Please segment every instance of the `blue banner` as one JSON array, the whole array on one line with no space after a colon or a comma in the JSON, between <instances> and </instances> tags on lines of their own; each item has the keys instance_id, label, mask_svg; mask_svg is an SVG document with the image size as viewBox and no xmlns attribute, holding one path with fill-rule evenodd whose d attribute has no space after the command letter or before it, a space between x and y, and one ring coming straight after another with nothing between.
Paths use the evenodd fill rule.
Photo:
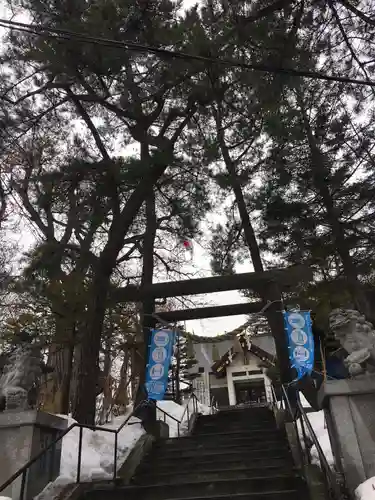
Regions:
<instances>
[{"instance_id":1,"label":"blue banner","mask_svg":"<svg viewBox=\"0 0 375 500\"><path fill-rule=\"evenodd\" d=\"M283 313L284 317L285 328L287 333L289 349L289 355L291 362L291 367L297 369L297 380L301 379L304 375L310 375L313 369L314 363L314 340L312 330L312 323L309 311L288 311Z\"/></svg>"},{"instance_id":2,"label":"blue banner","mask_svg":"<svg viewBox=\"0 0 375 500\"><path fill-rule=\"evenodd\" d=\"M149 347L149 357L146 376L146 387L149 399L158 400L163 400L168 384L168 375L173 349L175 337L175 333L173 331L165 330L153 330L151 333L151 344Z\"/></svg>"}]
</instances>

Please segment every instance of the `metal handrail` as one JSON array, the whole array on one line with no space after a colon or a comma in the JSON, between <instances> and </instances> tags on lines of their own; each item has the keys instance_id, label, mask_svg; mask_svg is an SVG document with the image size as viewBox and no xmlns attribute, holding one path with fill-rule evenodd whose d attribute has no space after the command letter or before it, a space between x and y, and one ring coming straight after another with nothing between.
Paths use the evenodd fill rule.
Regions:
<instances>
[{"instance_id":1,"label":"metal handrail","mask_svg":"<svg viewBox=\"0 0 375 500\"><path fill-rule=\"evenodd\" d=\"M329 464L317 437L309 419L306 414L300 401L297 401L297 406L301 416L303 419L313 442L316 447L322 465L327 472L329 476L334 477L334 474Z\"/></svg>"},{"instance_id":2,"label":"metal handrail","mask_svg":"<svg viewBox=\"0 0 375 500\"><path fill-rule=\"evenodd\" d=\"M115 481L117 476L117 461L118 439L118 435L141 405L138 405L117 429L110 429L98 426L75 423L71 425L46 447L42 450L17 471L5 482L0 487L0 493L15 481L18 477L22 475L22 479L20 495L20 500L23 500L26 483L26 475L31 466L50 450L54 448L58 442L62 440L72 429L79 427L79 440L78 453L77 472L76 483L80 483L82 455L82 451L83 429L87 429L97 431L109 432L115 435L114 462L113 480Z\"/></svg>"},{"instance_id":3,"label":"metal handrail","mask_svg":"<svg viewBox=\"0 0 375 500\"><path fill-rule=\"evenodd\" d=\"M215 414L218 411L217 404L216 400L214 396L212 396L210 404L211 410L211 414Z\"/></svg>"},{"instance_id":4,"label":"metal handrail","mask_svg":"<svg viewBox=\"0 0 375 500\"><path fill-rule=\"evenodd\" d=\"M272 402L274 406L278 409L279 409L278 405L278 401L274 386L272 383L270 387L271 388ZM280 403L281 403L280 407L282 408L282 400L283 402L282 398Z\"/></svg>"},{"instance_id":5,"label":"metal handrail","mask_svg":"<svg viewBox=\"0 0 375 500\"><path fill-rule=\"evenodd\" d=\"M173 421L177 422L177 434L179 438L180 436L180 431L181 423L182 425L186 413L187 413L187 417L188 427L189 425L190 420L189 413L189 404L192 398L195 403L194 405L193 403L193 412L191 416L198 411L198 399L194 393L191 393L188 400L187 404L180 420L174 417L164 410L158 407L156 408L159 410L164 414L164 424L166 421L166 417L170 417Z\"/></svg>"},{"instance_id":6,"label":"metal handrail","mask_svg":"<svg viewBox=\"0 0 375 500\"><path fill-rule=\"evenodd\" d=\"M181 418L181 422L180 422L181 424L183 420L186 413L187 413L188 417L188 421L189 419L189 405L191 400L193 400L193 411L195 414L197 407L197 399L196 395L192 392L189 397L185 409Z\"/></svg>"},{"instance_id":7,"label":"metal handrail","mask_svg":"<svg viewBox=\"0 0 375 500\"><path fill-rule=\"evenodd\" d=\"M164 417L163 419L164 423L166 423L166 419L167 417L176 422L177 422L177 427L178 437L180 437L180 427L181 421L180 421L175 417L170 414L161 408L157 406L157 410L159 410L162 414L163 412Z\"/></svg>"},{"instance_id":8,"label":"metal handrail","mask_svg":"<svg viewBox=\"0 0 375 500\"><path fill-rule=\"evenodd\" d=\"M181 423L177 418L167 412L163 409L157 406L156 405L157 410L164 414L164 420L165 422L165 417L169 417L171 419L176 422Z\"/></svg>"},{"instance_id":9,"label":"metal handrail","mask_svg":"<svg viewBox=\"0 0 375 500\"><path fill-rule=\"evenodd\" d=\"M316 448L321 466L322 471L325 479L327 492L332 500L342 500L347 497L347 492L342 480L329 464L306 412L299 398L297 398L296 411L293 411L287 392L283 384L282 387L282 399L284 402L286 408L290 414L296 429L297 440L302 459L304 458L303 465L304 466L311 464L311 457L305 426L306 426L309 436ZM300 421L302 435L304 442L304 450L302 446L301 437L298 428L298 418ZM273 394L276 399L276 394L273 389Z\"/></svg>"},{"instance_id":10,"label":"metal handrail","mask_svg":"<svg viewBox=\"0 0 375 500\"><path fill-rule=\"evenodd\" d=\"M20 500L23 500L26 486L26 475L31 466L35 463L50 450L54 448L65 436L75 428L79 427L79 439L77 465L76 483L80 483L81 477L82 453L83 430L86 429L96 431L108 432L115 435L113 481L117 479L117 462L118 440L118 436L122 429L126 426L142 404L142 402L138 405L137 405L120 426L116 429L110 429L94 425L90 425L75 423L71 425L46 447L37 454L16 472L5 482L0 487L0 493L3 491L22 475L22 478L20 494ZM164 416L164 423L167 417L176 422L177 422L178 432L178 436L180 436L180 426L186 413L187 407L185 409L181 421L161 408L156 405L156 407ZM198 400L193 392L188 401L188 405L191 399ZM195 406L197 409L197 400ZM188 422L189 420L189 413L188 415Z\"/></svg>"}]
</instances>

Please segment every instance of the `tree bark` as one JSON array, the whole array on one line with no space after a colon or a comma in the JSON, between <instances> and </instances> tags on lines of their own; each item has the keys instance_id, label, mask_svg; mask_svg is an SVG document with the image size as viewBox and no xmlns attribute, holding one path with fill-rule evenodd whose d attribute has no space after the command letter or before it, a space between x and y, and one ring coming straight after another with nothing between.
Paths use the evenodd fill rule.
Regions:
<instances>
[{"instance_id":1,"label":"tree bark","mask_svg":"<svg viewBox=\"0 0 375 500\"><path fill-rule=\"evenodd\" d=\"M131 381L128 376L129 366L130 349L126 346L124 349L124 356L120 372L120 379L119 384L117 389L114 403L120 407L120 414L125 414L128 403L128 386Z\"/></svg>"},{"instance_id":2,"label":"tree bark","mask_svg":"<svg viewBox=\"0 0 375 500\"><path fill-rule=\"evenodd\" d=\"M74 351L75 335L75 330L76 326L74 322L72 337L67 348L67 368L64 374L62 384L61 407L61 413L68 415L70 411L71 385L73 370Z\"/></svg>"},{"instance_id":3,"label":"tree bark","mask_svg":"<svg viewBox=\"0 0 375 500\"><path fill-rule=\"evenodd\" d=\"M110 331L104 344L104 356L103 379L103 404L99 420L100 425L106 424L107 414L109 409L111 405L112 399L112 388L111 379L110 375L112 362L111 357L111 333Z\"/></svg>"},{"instance_id":4,"label":"tree bark","mask_svg":"<svg viewBox=\"0 0 375 500\"><path fill-rule=\"evenodd\" d=\"M244 235L255 271L260 273L264 273L264 268L261 258L259 246L255 234L248 212L242 189L236 170L236 166L232 160L225 139L225 130L222 123L221 106L220 102L217 102L216 122L218 141L229 176L231 185L235 198L242 224ZM257 290L264 302L270 301L272 303L265 312L275 342L278 366L279 366L282 383L288 383L293 379L290 367L289 353L285 335L283 317L281 313L281 292L277 282L272 282L261 289Z\"/></svg>"},{"instance_id":5,"label":"tree bark","mask_svg":"<svg viewBox=\"0 0 375 500\"><path fill-rule=\"evenodd\" d=\"M150 186L145 206L146 218L146 229L143 244L143 264L141 286L151 285L153 281L154 265L154 248L157 226L154 187ZM140 373L139 385L137 393L136 404L139 404L145 396L144 387L146 379L146 374L150 341L151 335L151 331L155 326L155 320L152 315L155 311L155 298L149 297L142 302L141 322L143 330L144 345L143 362L143 368ZM148 155L147 150L143 154Z\"/></svg>"},{"instance_id":6,"label":"tree bark","mask_svg":"<svg viewBox=\"0 0 375 500\"><path fill-rule=\"evenodd\" d=\"M113 222L109 231L108 240L99 258L94 271L93 282L91 288L92 295L88 310L87 329L82 339L81 360L80 373L77 381L76 400L73 417L80 423L93 425L95 421L96 397L96 386L92 381L98 381L99 372L98 359L100 350L102 330L110 284L110 280L118 255L122 248L124 238L143 203L150 194L150 190L165 171L168 166L168 162L157 162L151 166L150 158L146 158L150 173L143 178L133 192L119 216ZM146 308L153 311L152 304Z\"/></svg>"},{"instance_id":7,"label":"tree bark","mask_svg":"<svg viewBox=\"0 0 375 500\"><path fill-rule=\"evenodd\" d=\"M95 274L92 289L92 296L91 303L88 310L87 329L82 335L79 347L79 355L76 360L78 364L77 369L77 375L75 395L75 401L73 413L73 418L82 424L95 425L97 388L99 381L99 356L101 344L101 337L106 309L106 300L109 287L111 273L106 272L104 273L99 268Z\"/></svg>"},{"instance_id":8,"label":"tree bark","mask_svg":"<svg viewBox=\"0 0 375 500\"><path fill-rule=\"evenodd\" d=\"M49 376L41 388L41 397L43 400L43 407L45 411L53 413L64 414L68 414L70 410L70 385L72 374L74 343L74 332L75 326L68 317L55 314L55 324L56 332L54 342L49 348L48 365L52 367L53 371Z\"/></svg>"}]
</instances>

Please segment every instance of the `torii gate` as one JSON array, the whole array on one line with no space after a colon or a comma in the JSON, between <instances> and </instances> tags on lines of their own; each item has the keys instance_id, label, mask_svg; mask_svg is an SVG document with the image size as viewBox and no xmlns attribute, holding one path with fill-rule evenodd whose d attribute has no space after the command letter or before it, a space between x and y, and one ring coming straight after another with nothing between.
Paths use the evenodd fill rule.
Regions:
<instances>
[{"instance_id":1,"label":"torii gate","mask_svg":"<svg viewBox=\"0 0 375 500\"><path fill-rule=\"evenodd\" d=\"M223 291L250 289L256 292L275 286L282 292L289 292L299 284L312 279L312 270L305 266L295 266L284 269L275 269L262 272L244 273L233 275L203 278L170 282L157 283L143 287L134 285L130 285L113 291L110 299L115 302L148 302L154 304L156 298L166 298L170 297L212 293ZM261 301L247 303L205 307L171 311L158 313L158 317L170 323L187 320L208 318L233 315L258 313L264 309L265 303ZM291 374L288 349L285 333L280 301L277 300L267 306L267 315L272 316L277 327L272 330L275 342L281 381L285 383L291 382ZM156 319L150 314L144 317L143 327L146 337L151 329L156 326Z\"/></svg>"}]
</instances>

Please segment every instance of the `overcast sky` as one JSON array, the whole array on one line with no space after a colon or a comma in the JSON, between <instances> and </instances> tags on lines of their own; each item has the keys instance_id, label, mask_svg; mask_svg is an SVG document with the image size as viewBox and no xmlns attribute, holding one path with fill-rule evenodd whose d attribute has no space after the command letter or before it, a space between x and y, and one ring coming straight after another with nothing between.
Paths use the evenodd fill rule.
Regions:
<instances>
[{"instance_id":1,"label":"overcast sky","mask_svg":"<svg viewBox=\"0 0 375 500\"><path fill-rule=\"evenodd\" d=\"M197 334L212 335L223 333L234 329L245 321L245 316L236 316L232 317L190 321L186 323L187 329ZM209 255L198 242L193 242L194 252L191 265L187 264L187 270L193 267L199 272L199 276L211 276ZM26 222L22 224L20 231L11 235L13 240L21 244L22 250L27 250L34 243L37 233L31 224ZM230 292L226 292L211 294L205 297L207 304L212 305L222 305L241 302L245 302L244 298L235 290ZM0 0L0 18L10 19L9 11L6 10L4 2ZM248 263L238 267L237 272L251 272L252 266ZM187 8L199 2L195 0L185 0L184 5ZM211 222L215 222L215 216L210 216ZM0 27L0 37L4 31Z\"/></svg>"}]
</instances>

